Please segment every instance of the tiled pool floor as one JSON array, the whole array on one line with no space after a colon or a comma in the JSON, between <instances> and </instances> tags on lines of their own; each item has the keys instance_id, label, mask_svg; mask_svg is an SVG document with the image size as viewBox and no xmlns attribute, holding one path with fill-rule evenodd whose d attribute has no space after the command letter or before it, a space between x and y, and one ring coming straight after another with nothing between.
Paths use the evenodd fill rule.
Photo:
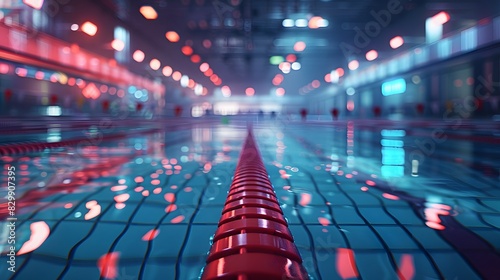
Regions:
<instances>
[{"instance_id":1,"label":"tiled pool floor","mask_svg":"<svg viewBox=\"0 0 500 280\"><path fill-rule=\"evenodd\" d=\"M465 126L460 129L438 124L415 126L353 121L333 124L319 123L254 123L255 137L291 231L309 274L315 279L494 279L500 274L500 203L498 126L485 127ZM93 146L67 147L22 156L2 157L1 217L0 246L0 279L198 279L223 207L246 132L246 125L230 124L187 123L182 128L162 128L158 132L99 142ZM16 168L16 247L15 274L8 270L9 235L6 202L8 169L11 165Z\"/></svg>"}]
</instances>

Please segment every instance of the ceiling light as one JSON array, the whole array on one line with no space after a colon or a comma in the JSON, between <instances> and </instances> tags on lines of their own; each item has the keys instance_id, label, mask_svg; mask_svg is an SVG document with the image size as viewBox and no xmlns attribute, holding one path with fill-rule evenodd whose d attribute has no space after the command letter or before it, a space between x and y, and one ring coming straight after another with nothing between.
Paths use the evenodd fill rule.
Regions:
<instances>
[{"instance_id":1,"label":"ceiling light","mask_svg":"<svg viewBox=\"0 0 500 280\"><path fill-rule=\"evenodd\" d=\"M375 60L378 56L378 52L375 50L371 50L366 53L366 58L368 61L372 61Z\"/></svg>"},{"instance_id":2,"label":"ceiling light","mask_svg":"<svg viewBox=\"0 0 500 280\"><path fill-rule=\"evenodd\" d=\"M111 44L112 48L117 51L122 51L125 47L125 43L122 41L118 39L114 39Z\"/></svg>"},{"instance_id":3,"label":"ceiling light","mask_svg":"<svg viewBox=\"0 0 500 280\"><path fill-rule=\"evenodd\" d=\"M359 62L356 60L351 60L353 61L349 62L348 67L349 69L354 71L355 70L359 68Z\"/></svg>"},{"instance_id":4,"label":"ceiling light","mask_svg":"<svg viewBox=\"0 0 500 280\"><path fill-rule=\"evenodd\" d=\"M167 77L171 76L173 72L173 69L169 66L165 66L162 71L163 75Z\"/></svg>"},{"instance_id":5,"label":"ceiling light","mask_svg":"<svg viewBox=\"0 0 500 280\"><path fill-rule=\"evenodd\" d=\"M156 71L157 70L161 67L161 62L157 59L152 59L150 62L150 67L154 70Z\"/></svg>"},{"instance_id":6,"label":"ceiling light","mask_svg":"<svg viewBox=\"0 0 500 280\"><path fill-rule=\"evenodd\" d=\"M96 25L91 22L88 21L84 23L81 28L82 31L90 36L94 36L97 32L98 29Z\"/></svg>"},{"instance_id":7,"label":"ceiling light","mask_svg":"<svg viewBox=\"0 0 500 280\"><path fill-rule=\"evenodd\" d=\"M295 26L298 27L307 27L308 25L308 21L305 19L297 19L295 22Z\"/></svg>"},{"instance_id":8,"label":"ceiling light","mask_svg":"<svg viewBox=\"0 0 500 280\"><path fill-rule=\"evenodd\" d=\"M141 62L145 59L145 53L140 50L136 50L133 54L133 58L135 61L140 63Z\"/></svg>"},{"instance_id":9,"label":"ceiling light","mask_svg":"<svg viewBox=\"0 0 500 280\"><path fill-rule=\"evenodd\" d=\"M248 96L253 96L255 94L255 90L252 88L250 87L245 90L245 94Z\"/></svg>"},{"instance_id":10,"label":"ceiling light","mask_svg":"<svg viewBox=\"0 0 500 280\"><path fill-rule=\"evenodd\" d=\"M204 62L206 63L202 63L199 68L201 72L205 72L210 68L208 63Z\"/></svg>"},{"instance_id":11,"label":"ceiling light","mask_svg":"<svg viewBox=\"0 0 500 280\"><path fill-rule=\"evenodd\" d=\"M177 32L173 31L168 31L168 33L167 31L165 35L167 39L168 41L169 39L169 41L174 43L179 41L180 39L180 37Z\"/></svg>"},{"instance_id":12,"label":"ceiling light","mask_svg":"<svg viewBox=\"0 0 500 280\"><path fill-rule=\"evenodd\" d=\"M150 6L142 6L139 10L142 15L147 19L149 20L153 20L157 18L158 16L158 15L154 8Z\"/></svg>"},{"instance_id":13,"label":"ceiling light","mask_svg":"<svg viewBox=\"0 0 500 280\"><path fill-rule=\"evenodd\" d=\"M286 28L293 27L294 27L294 20L292 19L284 19L282 23L283 27L288 27Z\"/></svg>"},{"instance_id":14,"label":"ceiling light","mask_svg":"<svg viewBox=\"0 0 500 280\"><path fill-rule=\"evenodd\" d=\"M396 49L400 47L404 44L404 40L401 36L397 36L395 37L390 40L390 44L391 48Z\"/></svg>"}]
</instances>

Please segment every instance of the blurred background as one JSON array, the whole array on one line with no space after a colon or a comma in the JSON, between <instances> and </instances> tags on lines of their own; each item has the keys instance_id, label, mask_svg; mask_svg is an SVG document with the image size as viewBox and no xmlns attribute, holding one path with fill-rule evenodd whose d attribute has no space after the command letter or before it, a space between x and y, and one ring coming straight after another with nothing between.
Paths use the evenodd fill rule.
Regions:
<instances>
[{"instance_id":1,"label":"blurred background","mask_svg":"<svg viewBox=\"0 0 500 280\"><path fill-rule=\"evenodd\" d=\"M409 119L428 118L491 118L498 113L500 72L499 45L500 35L500 5L497 1L373 0L341 1L319 0L270 1L220 0L145 1L93 0L2 0L0 4L0 115L14 117L53 116L86 118L99 115L148 118L167 117L201 117L205 115L270 114L288 119L300 119L301 114L312 120L375 118Z\"/></svg>"}]
</instances>

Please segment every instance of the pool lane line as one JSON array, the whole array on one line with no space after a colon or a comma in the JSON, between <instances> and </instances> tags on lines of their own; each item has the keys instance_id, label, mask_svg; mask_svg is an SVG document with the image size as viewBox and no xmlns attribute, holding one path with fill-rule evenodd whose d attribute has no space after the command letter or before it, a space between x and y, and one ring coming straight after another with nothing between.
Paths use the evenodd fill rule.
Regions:
<instances>
[{"instance_id":1,"label":"pool lane line","mask_svg":"<svg viewBox=\"0 0 500 280\"><path fill-rule=\"evenodd\" d=\"M244 280L257 279L310 279L302 263L302 259L296 247L268 176L259 151L250 128L240 155L240 156L217 230L201 276L201 280L232 279Z\"/></svg>"}]
</instances>

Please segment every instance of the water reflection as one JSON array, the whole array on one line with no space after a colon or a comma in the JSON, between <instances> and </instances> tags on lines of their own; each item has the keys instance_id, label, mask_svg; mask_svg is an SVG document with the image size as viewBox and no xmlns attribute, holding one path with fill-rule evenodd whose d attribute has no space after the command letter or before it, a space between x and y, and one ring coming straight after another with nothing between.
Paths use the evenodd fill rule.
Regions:
<instances>
[{"instance_id":1,"label":"water reflection","mask_svg":"<svg viewBox=\"0 0 500 280\"><path fill-rule=\"evenodd\" d=\"M403 130L389 130L385 129L381 131L382 138L380 143L382 147L381 154L382 152L382 163L381 172L382 176L387 177L403 177L404 175L405 154L403 138L407 133Z\"/></svg>"}]
</instances>

